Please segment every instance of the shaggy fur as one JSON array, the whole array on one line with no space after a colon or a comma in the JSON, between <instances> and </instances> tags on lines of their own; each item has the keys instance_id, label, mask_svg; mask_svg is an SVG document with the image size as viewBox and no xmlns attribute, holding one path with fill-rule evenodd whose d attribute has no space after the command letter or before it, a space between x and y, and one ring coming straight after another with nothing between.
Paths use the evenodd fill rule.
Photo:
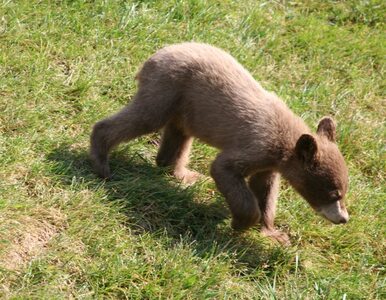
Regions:
<instances>
[{"instance_id":1,"label":"shaggy fur","mask_svg":"<svg viewBox=\"0 0 386 300\"><path fill-rule=\"evenodd\" d=\"M319 124L317 134L312 134L303 121L298 117L274 94L264 90L236 60L224 51L206 44L185 43L166 47L160 50L147 60L138 74L139 88L132 102L116 114L95 124L91 137L91 157L98 175L105 178L110 176L108 153L112 148L120 143L164 128L162 142L156 160L158 165L173 167L175 177L187 183L193 183L200 175L186 168L193 136L221 150L212 165L210 173L218 189L225 197L233 216L232 226L236 229L245 229L260 222L263 233L287 244L288 237L274 229L274 220L280 173L306 199L313 208L335 223L347 222L348 216L342 200L347 190L347 170L342 156L335 143L335 123L329 118L323 118ZM333 207L332 203L340 204Z\"/></svg>"}]
</instances>

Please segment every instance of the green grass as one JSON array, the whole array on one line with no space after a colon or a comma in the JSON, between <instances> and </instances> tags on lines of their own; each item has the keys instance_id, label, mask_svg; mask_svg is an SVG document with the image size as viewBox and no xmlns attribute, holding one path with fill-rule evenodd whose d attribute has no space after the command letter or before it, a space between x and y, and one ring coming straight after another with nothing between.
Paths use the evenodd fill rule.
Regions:
<instances>
[{"instance_id":1,"label":"green grass","mask_svg":"<svg viewBox=\"0 0 386 300\"><path fill-rule=\"evenodd\" d=\"M148 299L385 299L385 198L385 144L386 136L385 71L386 43L384 18L386 9L384 1L282 1L180 0L152 1L23 1L1 0L0 5L0 297L13 299L112 298ZM304 201L283 181L277 216L277 226L291 235L292 247L283 248L263 238L253 229L239 236L230 229L229 214L223 199L209 178L189 188L184 187L153 164L159 136L155 134L138 139L117 149L110 159L115 180L104 182L93 176L87 156L90 128L96 121L120 109L136 91L134 76L141 63L156 50L167 44L190 40L206 42L225 49L238 59L264 87L275 92L313 128L323 115L332 115L338 123L339 145L350 168L350 189L347 199L351 220L346 226L333 226L314 214ZM192 168L206 174L216 150L195 142L191 163Z\"/></svg>"}]
</instances>

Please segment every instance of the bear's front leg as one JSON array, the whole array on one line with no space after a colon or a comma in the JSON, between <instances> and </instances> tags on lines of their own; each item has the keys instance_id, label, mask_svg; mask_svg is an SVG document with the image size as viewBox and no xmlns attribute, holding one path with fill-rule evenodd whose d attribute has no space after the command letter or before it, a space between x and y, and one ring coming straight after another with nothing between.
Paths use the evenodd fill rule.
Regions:
<instances>
[{"instance_id":1,"label":"bear's front leg","mask_svg":"<svg viewBox=\"0 0 386 300\"><path fill-rule=\"evenodd\" d=\"M250 177L249 182L249 186L252 191L258 200L259 207L261 212L261 217L260 222L262 227L260 232L265 236L269 237L277 241L286 246L290 245L290 241L287 234L278 230L274 226L274 221L276 209L276 202L278 195L278 193L280 178L279 174L274 172L269 171L267 172L260 172L255 174Z\"/></svg>"},{"instance_id":2,"label":"bear's front leg","mask_svg":"<svg viewBox=\"0 0 386 300\"><path fill-rule=\"evenodd\" d=\"M211 175L213 178L219 191L223 194L230 208L233 217L232 226L235 230L243 230L257 224L260 218L260 210L256 198L248 187L246 183L239 164L235 162L233 158L231 158L224 153L220 153L211 166Z\"/></svg>"}]
</instances>

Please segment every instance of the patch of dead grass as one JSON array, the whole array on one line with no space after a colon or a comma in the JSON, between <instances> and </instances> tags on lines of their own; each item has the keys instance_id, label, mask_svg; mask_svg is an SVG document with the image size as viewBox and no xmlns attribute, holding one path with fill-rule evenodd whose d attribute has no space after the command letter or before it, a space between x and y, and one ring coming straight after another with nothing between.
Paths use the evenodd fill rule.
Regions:
<instances>
[{"instance_id":1,"label":"patch of dead grass","mask_svg":"<svg viewBox=\"0 0 386 300\"><path fill-rule=\"evenodd\" d=\"M66 228L66 217L58 210L53 208L49 209L39 207L34 209L33 214L25 215L20 215L10 213L5 215L0 215L0 240L3 246L0 252L0 268L13 271L21 270L25 265L33 259L43 254L47 248L50 241L60 232Z\"/></svg>"}]
</instances>

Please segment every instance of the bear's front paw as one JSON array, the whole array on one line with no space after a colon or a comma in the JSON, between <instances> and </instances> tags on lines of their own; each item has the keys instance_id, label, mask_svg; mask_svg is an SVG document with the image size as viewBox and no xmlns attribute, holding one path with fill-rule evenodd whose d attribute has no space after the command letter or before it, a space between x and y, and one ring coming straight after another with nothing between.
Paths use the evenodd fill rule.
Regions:
<instances>
[{"instance_id":1,"label":"bear's front paw","mask_svg":"<svg viewBox=\"0 0 386 300\"><path fill-rule=\"evenodd\" d=\"M290 246L291 244L289 237L287 234L281 231L274 229L263 228L261 231L261 234L266 237L268 237L275 241L279 242L281 245L286 246Z\"/></svg>"},{"instance_id":2,"label":"bear's front paw","mask_svg":"<svg viewBox=\"0 0 386 300\"><path fill-rule=\"evenodd\" d=\"M251 227L257 224L259 220L259 215L260 214L256 213L255 214L247 216L242 217L244 218L240 218L233 216L233 217L231 225L232 228L237 231L242 231L246 230Z\"/></svg>"}]
</instances>

